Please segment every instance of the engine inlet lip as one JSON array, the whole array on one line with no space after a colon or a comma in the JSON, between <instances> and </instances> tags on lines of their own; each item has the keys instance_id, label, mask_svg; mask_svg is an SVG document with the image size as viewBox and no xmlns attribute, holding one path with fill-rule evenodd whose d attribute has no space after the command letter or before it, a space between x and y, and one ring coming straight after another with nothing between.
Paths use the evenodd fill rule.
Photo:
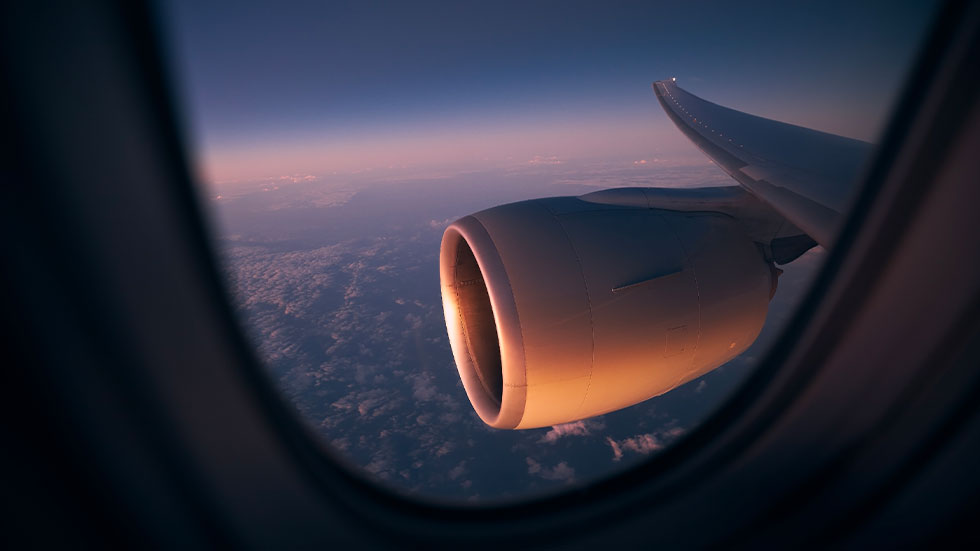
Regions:
<instances>
[{"instance_id":1,"label":"engine inlet lip","mask_svg":"<svg viewBox=\"0 0 980 551\"><path fill-rule=\"evenodd\" d=\"M516 304L509 280L499 253L484 225L475 216L467 216L451 224L444 232L440 252L440 276L444 315L455 362L466 393L477 414L488 425L497 428L508 429L517 427L524 414L527 392L523 338ZM456 271L457 252L462 242L473 253L487 289L499 346L502 389L500 400L485 388L481 381L477 366L472 361L461 321L457 291Z\"/></svg>"}]
</instances>

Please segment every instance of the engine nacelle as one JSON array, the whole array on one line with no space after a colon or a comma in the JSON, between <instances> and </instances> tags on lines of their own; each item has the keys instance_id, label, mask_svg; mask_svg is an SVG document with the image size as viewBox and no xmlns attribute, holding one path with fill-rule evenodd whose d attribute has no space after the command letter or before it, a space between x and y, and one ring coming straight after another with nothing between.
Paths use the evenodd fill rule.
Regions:
<instances>
[{"instance_id":1,"label":"engine nacelle","mask_svg":"<svg viewBox=\"0 0 980 551\"><path fill-rule=\"evenodd\" d=\"M733 217L715 212L680 212L632 206L601 204L573 196L519 202L488 209L457 220L446 229L441 245L440 270L443 305L454 358L467 395L481 419L495 428L524 429L568 422L624 408L666 392L717 367L744 351L756 338L765 320L774 275L762 252Z\"/></svg>"}]
</instances>

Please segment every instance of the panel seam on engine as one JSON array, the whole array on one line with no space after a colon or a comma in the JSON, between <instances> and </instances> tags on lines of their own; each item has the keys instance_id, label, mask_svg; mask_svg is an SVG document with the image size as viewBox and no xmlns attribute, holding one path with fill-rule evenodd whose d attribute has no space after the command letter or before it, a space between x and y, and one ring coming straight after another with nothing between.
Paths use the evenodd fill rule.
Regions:
<instances>
[{"instance_id":1,"label":"panel seam on engine","mask_svg":"<svg viewBox=\"0 0 980 551\"><path fill-rule=\"evenodd\" d=\"M700 286L697 275L697 270L694 262L688 252L675 227L666 216L660 215L661 218L671 230L680 247L691 267L692 276L694 281L697 299L698 322L697 337L691 359L691 369L695 365L700 347L700 343L702 335L703 326L702 309L700 293ZM678 386L675 383L674 387Z\"/></svg>"},{"instance_id":2,"label":"panel seam on engine","mask_svg":"<svg viewBox=\"0 0 980 551\"><path fill-rule=\"evenodd\" d=\"M590 391L595 365L595 351L596 345L595 328L591 295L583 264L577 251L560 217L549 209L545 208L555 219L571 249L574 257L579 268L586 294L587 305L589 313L589 321L591 337L591 356L588 380L585 392L579 405L576 411L581 411L588 397Z\"/></svg>"}]
</instances>

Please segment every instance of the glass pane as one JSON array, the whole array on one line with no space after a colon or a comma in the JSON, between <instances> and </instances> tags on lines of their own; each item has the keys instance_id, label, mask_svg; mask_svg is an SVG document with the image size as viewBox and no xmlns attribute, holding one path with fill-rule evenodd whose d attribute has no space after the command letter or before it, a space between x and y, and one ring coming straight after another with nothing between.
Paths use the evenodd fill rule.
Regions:
<instances>
[{"instance_id":1,"label":"glass pane","mask_svg":"<svg viewBox=\"0 0 980 551\"><path fill-rule=\"evenodd\" d=\"M245 329L273 379L313 429L338 452L374 478L398 490L428 498L485 501L525 497L599 479L651 456L685 435L723 402L759 361L792 314L827 251L818 245L784 266L758 338L736 358L660 396L602 415L530 430L497 430L482 422L468 400L453 360L440 291L440 241L451 222L476 211L524 199L580 195L611 187L687 188L737 185L706 157L666 117L649 83L671 77L686 91L732 109L873 143L882 128L932 14L930 4L829 2L799 6L782 3L485 3L405 4L177 1L161 5L203 196L213 217L214 237ZM669 328L665 347L680 354L706 329ZM558 287L561 274L541 291Z\"/></svg>"}]
</instances>

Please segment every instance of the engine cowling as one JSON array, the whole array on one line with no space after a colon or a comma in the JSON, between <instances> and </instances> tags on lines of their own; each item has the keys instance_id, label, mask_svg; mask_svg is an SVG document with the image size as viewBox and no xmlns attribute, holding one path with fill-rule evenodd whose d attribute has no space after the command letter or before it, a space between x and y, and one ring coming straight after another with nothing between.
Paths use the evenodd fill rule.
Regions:
<instances>
[{"instance_id":1,"label":"engine cowling","mask_svg":"<svg viewBox=\"0 0 980 551\"><path fill-rule=\"evenodd\" d=\"M480 418L491 427L511 429L533 428L567 422L620 409L662 394L725 363L746 349L755 340L765 320L774 275L762 252L733 217L715 212L680 212L625 205L603 204L575 197L559 197L506 204L459 219L446 229L441 245L440 272L443 304L452 350L465 391Z\"/></svg>"}]
</instances>

